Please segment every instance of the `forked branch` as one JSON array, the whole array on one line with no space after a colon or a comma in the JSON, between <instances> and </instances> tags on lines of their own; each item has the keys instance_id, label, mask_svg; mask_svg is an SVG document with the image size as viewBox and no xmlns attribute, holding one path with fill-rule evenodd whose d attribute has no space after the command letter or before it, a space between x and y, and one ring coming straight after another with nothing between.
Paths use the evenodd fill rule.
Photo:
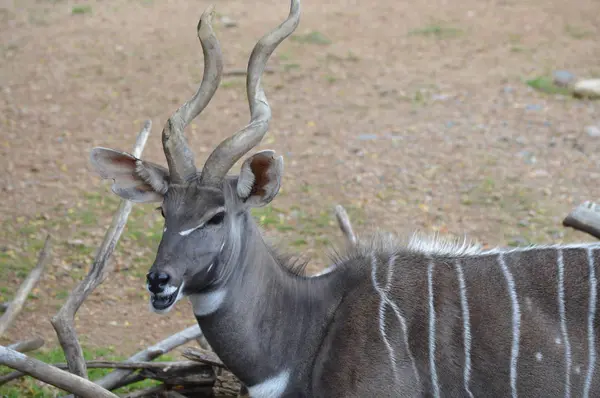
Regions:
<instances>
[{"instance_id":1,"label":"forked branch","mask_svg":"<svg viewBox=\"0 0 600 398\"><path fill-rule=\"evenodd\" d=\"M200 19L197 28L198 37L202 46L204 58L204 69L203 78L199 88L193 97L179 108L168 120L163 130L162 136L163 148L168 164L171 181L178 184L197 172L194 163L194 156L184 136L184 130L189 123L203 111L214 95L221 81L223 66L222 54L219 43L212 28L212 20L214 16L214 7L211 5L205 10Z\"/></svg>"},{"instance_id":2,"label":"forked branch","mask_svg":"<svg viewBox=\"0 0 600 398\"><path fill-rule=\"evenodd\" d=\"M115 248L124 228L132 208L132 202L122 199L119 207L113 218L111 225L107 231L89 272L70 294L66 302L51 321L64 352L71 373L87 379L87 373L82 349L77 337L76 331L74 327L74 320L75 314L83 302L96 287L104 281L108 272L107 263ZM140 157L151 129L151 122L147 121L138 136L132 153L136 158Z\"/></svg>"},{"instance_id":3,"label":"forked branch","mask_svg":"<svg viewBox=\"0 0 600 398\"><path fill-rule=\"evenodd\" d=\"M586 201L575 208L571 212L563 221L563 225L566 227L570 227L576 230L587 233L600 240L600 205L590 201Z\"/></svg>"},{"instance_id":4,"label":"forked branch","mask_svg":"<svg viewBox=\"0 0 600 398\"><path fill-rule=\"evenodd\" d=\"M261 83L261 79L268 60L272 53L281 42L294 32L300 20L300 0L292 0L289 14L287 19L275 29L268 33L259 40L252 51L248 64L248 70L246 82L247 94L251 116L250 123L230 137L220 143L216 149L211 153L202 170L201 179L202 184L219 185L231 167L246 153L260 142L267 131L271 117L271 110Z\"/></svg>"}]
</instances>

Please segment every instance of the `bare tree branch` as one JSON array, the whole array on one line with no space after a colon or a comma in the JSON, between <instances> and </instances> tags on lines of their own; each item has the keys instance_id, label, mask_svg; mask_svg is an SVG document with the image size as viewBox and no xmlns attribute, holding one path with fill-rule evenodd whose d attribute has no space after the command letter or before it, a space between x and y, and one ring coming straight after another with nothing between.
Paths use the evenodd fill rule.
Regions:
<instances>
[{"instance_id":1,"label":"bare tree branch","mask_svg":"<svg viewBox=\"0 0 600 398\"><path fill-rule=\"evenodd\" d=\"M150 347L135 354L125 361L128 362L149 361L178 347L200 337L202 333L198 325L196 324L177 333L169 337ZM123 369L112 372L95 382L99 385L109 390L112 390L126 384L122 384L134 371Z\"/></svg>"},{"instance_id":2,"label":"bare tree branch","mask_svg":"<svg viewBox=\"0 0 600 398\"><path fill-rule=\"evenodd\" d=\"M56 331L59 341L64 351L70 372L87 379L87 373L82 349L79 343L74 325L75 314L83 302L96 287L104 281L108 272L107 263L116 246L127 221L130 212L132 208L132 202L122 200L100 247L88 274L70 294L65 304L51 320L52 325ZM148 119L138 136L132 153L136 158L140 157L151 129L151 123Z\"/></svg>"},{"instance_id":3,"label":"bare tree branch","mask_svg":"<svg viewBox=\"0 0 600 398\"><path fill-rule=\"evenodd\" d=\"M151 370L157 372L178 372L190 370L200 369L207 366L199 361L188 360L190 361L162 362L150 362L146 361L134 362L105 361L99 360L86 361L86 368L91 369L95 368L108 369L112 368L117 369L125 369L138 370L142 369ZM17 371L0 377L0 385L18 378L25 376L27 374ZM55 364L50 365L59 369L68 369L68 364L64 363L55 363ZM131 384L135 380L126 384Z\"/></svg>"},{"instance_id":4,"label":"bare tree branch","mask_svg":"<svg viewBox=\"0 0 600 398\"><path fill-rule=\"evenodd\" d=\"M571 212L563 221L563 226L572 228L579 231L587 233L600 240L600 205L590 201L586 201L575 208Z\"/></svg>"},{"instance_id":5,"label":"bare tree branch","mask_svg":"<svg viewBox=\"0 0 600 398\"><path fill-rule=\"evenodd\" d=\"M212 352L192 347L187 347L182 353L183 356L193 361L199 362L207 365L214 366L222 368L227 368L218 357L217 355Z\"/></svg>"},{"instance_id":6,"label":"bare tree branch","mask_svg":"<svg viewBox=\"0 0 600 398\"><path fill-rule=\"evenodd\" d=\"M35 338L27 340L20 341L16 343L9 345L8 348L12 349L19 352L23 353L36 350L42 347L46 342L40 337L35 337Z\"/></svg>"},{"instance_id":7,"label":"bare tree branch","mask_svg":"<svg viewBox=\"0 0 600 398\"><path fill-rule=\"evenodd\" d=\"M12 323L22 308L29 294L39 279L50 256L51 249L50 234L46 238L42 251L40 253L37 264L24 281L19 288L14 298L5 313L0 318L0 337L2 336Z\"/></svg>"},{"instance_id":8,"label":"bare tree branch","mask_svg":"<svg viewBox=\"0 0 600 398\"><path fill-rule=\"evenodd\" d=\"M26 374L20 371L14 371L0 376L0 386L13 380L17 379L21 377L26 376Z\"/></svg>"},{"instance_id":9,"label":"bare tree branch","mask_svg":"<svg viewBox=\"0 0 600 398\"><path fill-rule=\"evenodd\" d=\"M0 363L30 375L39 380L57 387L66 391L72 392L83 398L117 398L116 395L85 379L47 364L43 362L3 346L0 346Z\"/></svg>"},{"instance_id":10,"label":"bare tree branch","mask_svg":"<svg viewBox=\"0 0 600 398\"><path fill-rule=\"evenodd\" d=\"M338 222L339 227L344 235L346 239L351 246L355 246L358 241L356 236L353 230L351 222L347 213L345 209L342 205L335 205L335 212L336 218Z\"/></svg>"}]
</instances>

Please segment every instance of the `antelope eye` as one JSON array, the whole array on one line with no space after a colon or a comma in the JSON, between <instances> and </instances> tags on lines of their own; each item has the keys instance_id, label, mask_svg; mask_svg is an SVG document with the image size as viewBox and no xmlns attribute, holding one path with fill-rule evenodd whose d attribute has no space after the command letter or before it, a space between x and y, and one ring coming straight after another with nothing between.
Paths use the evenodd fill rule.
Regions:
<instances>
[{"instance_id":1,"label":"antelope eye","mask_svg":"<svg viewBox=\"0 0 600 398\"><path fill-rule=\"evenodd\" d=\"M216 213L211 219L208 220L207 224L210 225L217 225L223 222L225 216L225 212L223 211Z\"/></svg>"}]
</instances>

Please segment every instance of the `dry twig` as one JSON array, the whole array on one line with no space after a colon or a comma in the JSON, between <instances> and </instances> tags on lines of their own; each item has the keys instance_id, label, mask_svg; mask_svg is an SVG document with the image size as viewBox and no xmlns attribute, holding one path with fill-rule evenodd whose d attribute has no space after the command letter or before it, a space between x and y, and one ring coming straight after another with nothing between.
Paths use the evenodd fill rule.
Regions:
<instances>
[{"instance_id":1,"label":"dry twig","mask_svg":"<svg viewBox=\"0 0 600 398\"><path fill-rule=\"evenodd\" d=\"M55 367L6 347L0 345L0 363L30 375L37 379L67 391L72 392L83 398L117 398L117 396L92 382L80 377L59 369Z\"/></svg>"},{"instance_id":2,"label":"dry twig","mask_svg":"<svg viewBox=\"0 0 600 398\"><path fill-rule=\"evenodd\" d=\"M587 233L600 240L600 205L590 201L586 201L575 208L571 212L563 221L563 226L572 228L579 231Z\"/></svg>"},{"instance_id":3,"label":"dry twig","mask_svg":"<svg viewBox=\"0 0 600 398\"><path fill-rule=\"evenodd\" d=\"M226 368L217 355L212 352L192 347L188 347L181 353L184 357L192 361L199 362L204 364L221 368Z\"/></svg>"},{"instance_id":4,"label":"dry twig","mask_svg":"<svg viewBox=\"0 0 600 398\"><path fill-rule=\"evenodd\" d=\"M22 308L27 298L29 293L33 288L39 279L50 256L51 249L50 234L46 238L42 251L40 253L37 264L24 281L19 288L14 298L5 313L0 318L0 338L12 323Z\"/></svg>"},{"instance_id":5,"label":"dry twig","mask_svg":"<svg viewBox=\"0 0 600 398\"><path fill-rule=\"evenodd\" d=\"M44 340L40 337L35 337L35 338L27 340L20 341L16 343L9 345L8 348L23 353L32 351L36 350L40 348L45 344Z\"/></svg>"},{"instance_id":6,"label":"dry twig","mask_svg":"<svg viewBox=\"0 0 600 398\"><path fill-rule=\"evenodd\" d=\"M87 373L83 356L83 352L74 327L74 320L75 314L83 302L96 287L104 281L108 272L107 263L114 250L124 228L132 207L132 202L123 199L121 202L96 256L88 274L70 294L66 302L56 315L51 319L52 323L64 352L71 372L86 379ZM151 129L151 123L148 119L136 140L132 155L140 157Z\"/></svg>"},{"instance_id":7,"label":"dry twig","mask_svg":"<svg viewBox=\"0 0 600 398\"><path fill-rule=\"evenodd\" d=\"M344 235L346 239L351 246L355 246L358 241L356 236L353 230L351 222L347 213L345 209L342 205L336 205L335 210L336 219L337 219L339 227Z\"/></svg>"}]
</instances>

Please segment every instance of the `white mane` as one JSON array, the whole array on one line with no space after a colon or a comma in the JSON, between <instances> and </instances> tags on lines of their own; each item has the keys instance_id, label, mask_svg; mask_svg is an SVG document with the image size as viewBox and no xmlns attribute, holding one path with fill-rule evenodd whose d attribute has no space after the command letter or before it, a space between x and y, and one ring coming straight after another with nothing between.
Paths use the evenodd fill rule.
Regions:
<instances>
[{"instance_id":1,"label":"white mane","mask_svg":"<svg viewBox=\"0 0 600 398\"><path fill-rule=\"evenodd\" d=\"M450 237L443 237L438 234L431 235L415 232L410 239L406 248L411 251L432 255L451 256L459 256L479 254L482 253L483 249L479 243L470 241L465 237L461 239Z\"/></svg>"}]
</instances>

